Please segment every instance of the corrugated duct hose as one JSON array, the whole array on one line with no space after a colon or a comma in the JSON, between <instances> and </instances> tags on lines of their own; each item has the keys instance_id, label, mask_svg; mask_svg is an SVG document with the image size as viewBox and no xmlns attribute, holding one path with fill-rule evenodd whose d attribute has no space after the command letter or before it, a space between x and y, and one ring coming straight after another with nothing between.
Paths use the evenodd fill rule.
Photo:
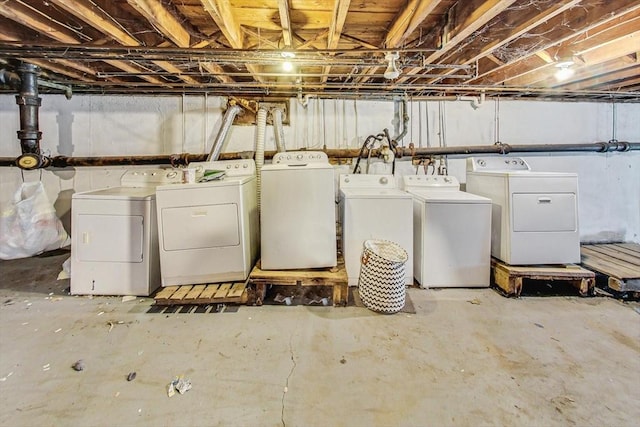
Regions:
<instances>
[{"instance_id":1,"label":"corrugated duct hose","mask_svg":"<svg viewBox=\"0 0 640 427\"><path fill-rule=\"evenodd\" d=\"M257 199L259 212L261 205L261 170L264 163L265 141L267 110L262 108L260 108L257 113L256 120L256 155L255 155L257 179Z\"/></svg>"},{"instance_id":2,"label":"corrugated duct hose","mask_svg":"<svg viewBox=\"0 0 640 427\"><path fill-rule=\"evenodd\" d=\"M281 109L277 108L272 111L272 115L274 130L276 146L278 152L285 152L286 150L284 138L283 119L283 113Z\"/></svg>"}]
</instances>

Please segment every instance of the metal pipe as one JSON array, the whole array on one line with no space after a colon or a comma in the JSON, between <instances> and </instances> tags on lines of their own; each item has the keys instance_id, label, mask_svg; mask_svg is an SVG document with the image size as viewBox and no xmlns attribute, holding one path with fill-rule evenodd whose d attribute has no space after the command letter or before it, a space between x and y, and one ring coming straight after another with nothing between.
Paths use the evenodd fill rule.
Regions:
<instances>
[{"instance_id":1,"label":"metal pipe","mask_svg":"<svg viewBox=\"0 0 640 427\"><path fill-rule=\"evenodd\" d=\"M501 154L517 153L572 152L593 152L597 153L612 152L640 151L640 142L632 142L611 141L581 144L543 144L521 145L498 144L487 146L433 147L416 148L398 147L395 152L400 152L403 156L412 157L443 155ZM107 166L169 164L176 166L183 165L193 162L206 160L206 154L197 154L181 153L183 154L148 156L107 157L76 157L58 156L51 158L50 166L62 168L80 166ZM381 153L379 149L373 149L370 154L368 149L325 149L324 151L331 159L354 158L366 158L370 155L377 156ZM219 159L227 160L253 158L255 153L251 151L239 152L221 153ZM11 157L0 157L0 166L14 166L16 159ZM277 151L265 151L264 158L271 159Z\"/></svg>"},{"instance_id":2,"label":"metal pipe","mask_svg":"<svg viewBox=\"0 0 640 427\"><path fill-rule=\"evenodd\" d=\"M34 169L49 166L49 161L40 154L40 141L42 133L39 129L39 108L41 104L41 99L38 95L37 79L39 72L39 68L33 64L23 63L19 68L21 84L19 93L16 97L16 103L19 107L20 125L20 130L16 131L21 147L22 155L16 159L16 164L23 169Z\"/></svg>"},{"instance_id":3,"label":"metal pipe","mask_svg":"<svg viewBox=\"0 0 640 427\"><path fill-rule=\"evenodd\" d=\"M206 161L216 161L219 157L223 147L229 135L230 129L236 116L243 109L239 105L235 104L228 108L223 117L221 126L213 142L210 153L206 159Z\"/></svg>"}]
</instances>

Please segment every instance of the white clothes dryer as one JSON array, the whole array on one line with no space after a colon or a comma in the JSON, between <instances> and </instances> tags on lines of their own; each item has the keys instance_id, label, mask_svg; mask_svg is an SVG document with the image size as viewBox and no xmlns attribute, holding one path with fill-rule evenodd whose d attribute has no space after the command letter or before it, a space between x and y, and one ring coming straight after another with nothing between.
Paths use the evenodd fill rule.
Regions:
<instances>
[{"instance_id":1,"label":"white clothes dryer","mask_svg":"<svg viewBox=\"0 0 640 427\"><path fill-rule=\"evenodd\" d=\"M544 172L532 171L529 165L521 158L491 157L467 158L467 192L490 198L493 204L492 219L492 256L512 265L563 264L580 262L580 245L578 223L578 182L576 173Z\"/></svg>"},{"instance_id":2,"label":"white clothes dryer","mask_svg":"<svg viewBox=\"0 0 640 427\"><path fill-rule=\"evenodd\" d=\"M357 286L360 274L361 262L364 241L370 239L379 239L391 241L397 244L407 252L408 259L405 265L406 276L405 284L409 285L413 284L413 223L411 219L413 207L412 196L406 192L398 189L394 175L342 174L339 179L340 199L340 212L342 227L342 248L349 286Z\"/></svg>"},{"instance_id":3,"label":"white clothes dryer","mask_svg":"<svg viewBox=\"0 0 640 427\"><path fill-rule=\"evenodd\" d=\"M459 183L454 176L445 176L413 175L404 177L404 188L413 196L414 256L415 277L422 287L486 287L490 285L491 199L459 191Z\"/></svg>"},{"instance_id":4,"label":"white clothes dryer","mask_svg":"<svg viewBox=\"0 0 640 427\"><path fill-rule=\"evenodd\" d=\"M156 185L181 182L182 176L174 169L138 169L125 172L121 180L121 187L116 187L77 193L72 195L72 233L70 290L72 294L99 295L126 295L147 296L160 286L160 267L159 262L155 197Z\"/></svg>"},{"instance_id":5,"label":"white clothes dryer","mask_svg":"<svg viewBox=\"0 0 640 427\"><path fill-rule=\"evenodd\" d=\"M162 286L197 284L246 280L256 260L259 249L259 226L257 202L255 161L249 159L190 163L188 167L197 168L196 174L200 179L205 171L215 172L219 177L212 181L163 186L157 188L158 229Z\"/></svg>"},{"instance_id":6,"label":"white clothes dryer","mask_svg":"<svg viewBox=\"0 0 640 427\"><path fill-rule=\"evenodd\" d=\"M272 163L263 167L261 174L261 268L267 270L277 270L331 267L337 265L335 194L334 169L324 152L316 151L278 152L274 157Z\"/></svg>"}]
</instances>

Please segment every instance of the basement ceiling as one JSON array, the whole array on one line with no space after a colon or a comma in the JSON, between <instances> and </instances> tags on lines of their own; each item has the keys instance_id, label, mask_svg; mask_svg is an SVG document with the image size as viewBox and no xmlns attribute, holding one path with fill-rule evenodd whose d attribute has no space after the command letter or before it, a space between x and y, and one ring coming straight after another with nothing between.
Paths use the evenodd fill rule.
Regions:
<instances>
[{"instance_id":1,"label":"basement ceiling","mask_svg":"<svg viewBox=\"0 0 640 427\"><path fill-rule=\"evenodd\" d=\"M137 94L204 93L219 95L274 97L303 96L334 97L420 97L475 95L573 100L611 100L640 102L640 3L636 0L326 0L0 0L0 68L15 70L22 60L42 67L41 80L70 87L76 93L133 93ZM390 62L388 55L396 56L397 78L384 77ZM283 62L291 62L291 71L283 71ZM43 87L42 92L57 90Z\"/></svg>"}]
</instances>

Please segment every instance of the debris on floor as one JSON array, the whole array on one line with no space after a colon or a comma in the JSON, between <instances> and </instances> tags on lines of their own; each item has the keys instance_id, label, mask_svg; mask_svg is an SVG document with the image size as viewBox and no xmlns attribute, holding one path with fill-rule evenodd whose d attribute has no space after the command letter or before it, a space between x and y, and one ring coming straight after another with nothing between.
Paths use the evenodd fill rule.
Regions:
<instances>
[{"instance_id":1,"label":"debris on floor","mask_svg":"<svg viewBox=\"0 0 640 427\"><path fill-rule=\"evenodd\" d=\"M137 375L135 371L134 372L130 372L127 377L127 381L132 381L136 378L136 374Z\"/></svg>"},{"instance_id":2,"label":"debris on floor","mask_svg":"<svg viewBox=\"0 0 640 427\"><path fill-rule=\"evenodd\" d=\"M83 360L81 359L80 359L73 364L72 367L75 371L82 371L84 370L86 366Z\"/></svg>"},{"instance_id":3,"label":"debris on floor","mask_svg":"<svg viewBox=\"0 0 640 427\"><path fill-rule=\"evenodd\" d=\"M472 304L477 305L481 304L480 300L477 298L475 298L471 300L467 300L467 302Z\"/></svg>"},{"instance_id":4,"label":"debris on floor","mask_svg":"<svg viewBox=\"0 0 640 427\"><path fill-rule=\"evenodd\" d=\"M137 297L132 295L122 296L122 302L126 302L133 301L137 299Z\"/></svg>"},{"instance_id":5,"label":"debris on floor","mask_svg":"<svg viewBox=\"0 0 640 427\"><path fill-rule=\"evenodd\" d=\"M179 376L174 378L167 386L167 393L168 397L172 397L176 391L181 394L185 393L192 388L191 380L183 378L183 376Z\"/></svg>"}]
</instances>

